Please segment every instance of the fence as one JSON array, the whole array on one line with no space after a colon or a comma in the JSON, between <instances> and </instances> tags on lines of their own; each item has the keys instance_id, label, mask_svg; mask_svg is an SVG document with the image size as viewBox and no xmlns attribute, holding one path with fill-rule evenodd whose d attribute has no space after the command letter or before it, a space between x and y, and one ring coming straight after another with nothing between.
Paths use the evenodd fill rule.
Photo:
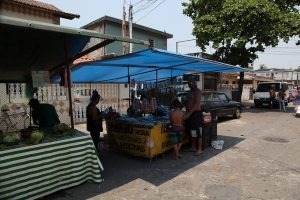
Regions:
<instances>
[{"instance_id":1,"label":"fence","mask_svg":"<svg viewBox=\"0 0 300 200\"><path fill-rule=\"evenodd\" d=\"M223 92L230 98L234 100L237 100L238 90L238 84L220 84L217 90L221 92ZM252 86L246 85L243 86L243 91L241 99L244 100L248 100L252 99Z\"/></svg>"},{"instance_id":2,"label":"fence","mask_svg":"<svg viewBox=\"0 0 300 200\"><path fill-rule=\"evenodd\" d=\"M104 110L109 107L111 107L123 115L128 107L128 101L122 101L122 99L128 98L128 92L126 88L119 84L73 84L72 91L73 98L74 100L73 104L73 108L75 123L84 123L86 120L86 108L89 102L92 91L96 90L100 93L104 100L100 102L98 106L100 110ZM48 103L53 105L56 109L60 117L61 121L70 124L69 109L69 105L67 93L67 89L57 84L50 84L44 87L38 88L37 92L34 97L38 99L42 103ZM16 105L26 103L30 100L26 96L26 84L22 83L9 83L7 84L0 84L0 92L1 96L0 103L0 107L2 107L9 104L9 108L14 104Z\"/></svg>"}]
</instances>

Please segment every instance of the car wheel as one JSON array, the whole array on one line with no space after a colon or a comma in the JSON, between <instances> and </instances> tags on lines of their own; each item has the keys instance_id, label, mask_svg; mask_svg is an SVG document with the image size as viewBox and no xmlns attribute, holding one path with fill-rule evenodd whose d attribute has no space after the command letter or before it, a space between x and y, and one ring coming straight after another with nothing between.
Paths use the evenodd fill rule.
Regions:
<instances>
[{"instance_id":1,"label":"car wheel","mask_svg":"<svg viewBox=\"0 0 300 200\"><path fill-rule=\"evenodd\" d=\"M241 112L240 108L236 108L235 112L234 110L233 118L236 119L240 118L241 116Z\"/></svg>"},{"instance_id":2,"label":"car wheel","mask_svg":"<svg viewBox=\"0 0 300 200\"><path fill-rule=\"evenodd\" d=\"M259 108L261 105L259 103L255 103L255 108Z\"/></svg>"}]
</instances>

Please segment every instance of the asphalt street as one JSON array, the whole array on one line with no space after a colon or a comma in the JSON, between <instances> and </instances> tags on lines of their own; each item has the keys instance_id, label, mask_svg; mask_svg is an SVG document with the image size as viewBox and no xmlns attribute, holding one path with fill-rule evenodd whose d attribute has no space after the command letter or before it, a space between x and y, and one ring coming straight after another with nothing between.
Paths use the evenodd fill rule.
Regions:
<instances>
[{"instance_id":1,"label":"asphalt street","mask_svg":"<svg viewBox=\"0 0 300 200\"><path fill-rule=\"evenodd\" d=\"M218 138L225 141L222 151L211 148L206 149L201 157L195 157L191 152L182 151L183 158L178 161L174 160L173 152L169 152L153 160L151 165L147 159L129 157L125 155L108 151L103 149L101 153L101 158L105 169L103 173L104 181L100 184L86 183L75 187L60 191L46 197L45 199L65 200L98 199L120 200L147 199L180 199L189 200L202 199L233 200L244 199L251 200L268 199L293 200L300 199L300 159L299 155L300 149L300 118L296 118L293 113L293 108L291 104L286 113L266 108L253 108L252 103L247 102L241 118L234 120L228 117L220 120L218 124Z\"/></svg>"}]
</instances>

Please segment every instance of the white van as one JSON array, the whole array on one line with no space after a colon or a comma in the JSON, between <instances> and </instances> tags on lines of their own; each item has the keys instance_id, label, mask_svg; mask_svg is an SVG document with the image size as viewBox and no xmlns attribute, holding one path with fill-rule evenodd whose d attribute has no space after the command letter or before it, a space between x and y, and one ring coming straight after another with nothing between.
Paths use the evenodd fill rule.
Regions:
<instances>
[{"instance_id":1,"label":"white van","mask_svg":"<svg viewBox=\"0 0 300 200\"><path fill-rule=\"evenodd\" d=\"M272 85L275 85L276 96L277 98L278 93L281 88L285 89L285 94L286 92L285 99L285 105L287 105L288 104L289 92L288 84L285 82L264 82L258 84L257 90L254 91L254 101L255 107L266 106L270 106L271 101L270 100L270 96L269 92L271 88ZM277 104L278 104L277 100L276 103Z\"/></svg>"}]
</instances>

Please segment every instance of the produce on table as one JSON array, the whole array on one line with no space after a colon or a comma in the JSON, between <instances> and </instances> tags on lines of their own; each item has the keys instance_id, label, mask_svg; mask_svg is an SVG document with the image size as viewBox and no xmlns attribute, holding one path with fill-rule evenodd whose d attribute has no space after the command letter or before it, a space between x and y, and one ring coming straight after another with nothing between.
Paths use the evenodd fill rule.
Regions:
<instances>
[{"instance_id":1,"label":"produce on table","mask_svg":"<svg viewBox=\"0 0 300 200\"><path fill-rule=\"evenodd\" d=\"M74 129L70 129L66 131L63 133L63 135L68 136L70 136L74 134L75 130Z\"/></svg>"},{"instance_id":2,"label":"produce on table","mask_svg":"<svg viewBox=\"0 0 300 200\"><path fill-rule=\"evenodd\" d=\"M37 131L33 131L31 135L28 139L27 142L30 144L39 144L42 140L44 136L44 132L43 131L35 130Z\"/></svg>"},{"instance_id":3,"label":"produce on table","mask_svg":"<svg viewBox=\"0 0 300 200\"><path fill-rule=\"evenodd\" d=\"M71 135L76 131L72 129L67 125L68 124L63 123L55 125L53 130L54 134L66 136Z\"/></svg>"},{"instance_id":4,"label":"produce on table","mask_svg":"<svg viewBox=\"0 0 300 200\"><path fill-rule=\"evenodd\" d=\"M19 132L14 132L9 134L5 136L4 136L2 140L4 141L1 141L5 144L10 145L18 144L20 141L20 137Z\"/></svg>"}]
</instances>

